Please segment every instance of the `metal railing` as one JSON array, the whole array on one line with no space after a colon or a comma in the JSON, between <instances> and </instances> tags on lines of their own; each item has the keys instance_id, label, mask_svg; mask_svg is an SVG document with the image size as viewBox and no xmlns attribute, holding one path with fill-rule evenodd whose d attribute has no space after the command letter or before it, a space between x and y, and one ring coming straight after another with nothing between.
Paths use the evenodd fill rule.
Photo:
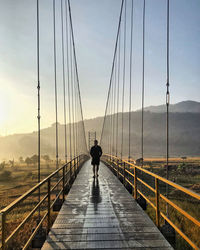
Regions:
<instances>
[{"instance_id":1,"label":"metal railing","mask_svg":"<svg viewBox=\"0 0 200 250\"><path fill-rule=\"evenodd\" d=\"M199 247L177 226L175 224L165 213L161 212L161 208L160 204L162 200L172 207L186 218L200 229L200 221L195 218L176 204L166 196L160 193L160 182L161 182L182 192L199 201L200 199L200 195L171 181L164 178L130 162L114 156L107 154L103 156L103 161L109 165L115 172L118 178L122 177L124 186L127 183L132 187L134 199L137 199L137 195L139 194L144 197L151 206L155 211L156 223L157 227L160 228L160 222L161 218L162 218L171 225L174 229L183 239L187 241L191 247L195 249L199 249ZM143 188L139 189L138 186L139 183L144 186L149 190L154 193L155 204L143 193ZM147 174L148 178L153 177L154 179L154 183L153 187L143 180L137 176L139 172Z\"/></svg>"},{"instance_id":2,"label":"metal railing","mask_svg":"<svg viewBox=\"0 0 200 250\"><path fill-rule=\"evenodd\" d=\"M41 206L47 203L46 211L43 211L43 214L39 216L39 219L36 226L33 230L22 249L25 250L30 246L31 242L41 227L45 219L47 219L47 232L49 232L51 225L51 210L53 206L56 202L62 195L62 200L64 203L65 195L65 188L69 185L71 180L76 177L80 167L85 160L89 157L85 155L81 155L76 157L63 166L58 169L32 188L9 205L0 211L1 219L1 244L0 249L5 250L9 245L9 244L26 223L28 223L35 213L37 213ZM38 201L36 206L32 209L13 231L8 234L6 230L7 230L6 226L7 226L6 220L10 213L12 213L15 208L19 206L23 206L23 202L30 198L32 194L36 192L40 192L41 188L46 185L46 189L43 197ZM52 181L54 177L56 180ZM59 191L59 184L61 187ZM59 173L61 176L60 178Z\"/></svg>"}]
</instances>

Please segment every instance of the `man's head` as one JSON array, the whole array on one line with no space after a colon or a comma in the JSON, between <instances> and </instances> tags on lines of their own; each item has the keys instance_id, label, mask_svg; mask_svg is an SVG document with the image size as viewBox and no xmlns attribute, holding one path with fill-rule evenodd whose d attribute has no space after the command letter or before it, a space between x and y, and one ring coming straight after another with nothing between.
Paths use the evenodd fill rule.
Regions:
<instances>
[{"instance_id":1,"label":"man's head","mask_svg":"<svg viewBox=\"0 0 200 250\"><path fill-rule=\"evenodd\" d=\"M94 145L97 146L98 145L98 141L96 140L94 140Z\"/></svg>"}]
</instances>

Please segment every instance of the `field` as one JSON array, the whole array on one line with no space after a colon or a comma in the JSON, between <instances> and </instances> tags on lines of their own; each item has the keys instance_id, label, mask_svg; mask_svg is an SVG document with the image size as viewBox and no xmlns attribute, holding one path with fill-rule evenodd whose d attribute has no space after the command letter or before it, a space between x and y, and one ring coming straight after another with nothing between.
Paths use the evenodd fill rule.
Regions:
<instances>
[{"instance_id":1,"label":"field","mask_svg":"<svg viewBox=\"0 0 200 250\"><path fill-rule=\"evenodd\" d=\"M170 158L169 165L169 179L174 182L182 186L191 190L196 193L200 193L200 160L199 156L194 158L188 158L184 159L180 158ZM168 199L174 203L188 213L193 217L199 221L200 221L200 203L197 199L193 198L186 194L172 187L169 187L168 195ZM172 207L173 206L168 205L168 209L169 219L182 231L197 245L200 247L200 241L199 243L200 233L200 228L193 223ZM145 158L143 168L160 176L166 178L166 160L163 158ZM179 250L186 249L192 249L186 241L184 240L176 232L176 240L173 244L174 248ZM139 188L151 202L155 205L155 194L143 185L138 182L138 186ZM147 183L154 188L155 182L154 178L146 174L142 174L138 172L139 177ZM146 211L151 218L156 225L155 211L150 204L147 204L147 209ZM166 186L163 182L159 181L160 193L165 196L166 194ZM166 203L160 198L160 209L165 215L167 207ZM127 186L129 191L132 192L132 188L128 185ZM161 229L165 222L161 219ZM133 172L133 167L130 167L130 171ZM138 166L141 166L141 163L138 163ZM131 161L135 163L133 159Z\"/></svg>"},{"instance_id":2,"label":"field","mask_svg":"<svg viewBox=\"0 0 200 250\"><path fill-rule=\"evenodd\" d=\"M7 166L4 169L0 169L0 207L1 209L8 205L22 194L27 191L37 183L37 164L31 164L19 163L15 162L14 167L12 164ZM184 160L176 158L170 160L170 168L169 175L171 180L200 194L200 158L189 158ZM190 199L189 203L186 196L180 194L178 191L171 189L169 192L169 198L197 219L199 219L200 209L199 203ZM16 227L32 208L37 201L37 194L34 194L30 203L26 204L10 216L7 220L6 226L9 232ZM198 243L200 233L198 228L193 226L189 221L184 219L171 208L169 209L172 221L176 222L186 234L191 236L194 242ZM165 178L166 174L164 159L145 159L145 168ZM55 162L52 161L49 163L42 162L41 167L41 180L43 179L55 170ZM10 249L19 249L22 242L25 241L25 236L22 231L16 238L14 245L12 244ZM177 237L175 249L192 249L183 240ZM147 208L147 212L151 218L155 221L155 212L149 205ZM27 232L31 232L32 228L30 223L23 229ZM37 215L35 215L32 219L33 224L36 225ZM56 213L52 213L52 223L56 217ZM165 204L161 203L162 210L165 210ZM154 198L152 195L151 199L154 203ZM45 227L46 222L45 220L44 225Z\"/></svg>"},{"instance_id":3,"label":"field","mask_svg":"<svg viewBox=\"0 0 200 250\"><path fill-rule=\"evenodd\" d=\"M6 167L2 170L0 170L0 209L4 208L6 206L25 192L29 190L32 187L37 184L38 177L37 174L37 165L32 164L27 166L26 164L15 163L17 164L13 167L9 166ZM41 165L41 180L48 176L51 173L56 170L55 163L46 164L44 163L42 164Z\"/></svg>"},{"instance_id":4,"label":"field","mask_svg":"<svg viewBox=\"0 0 200 250\"><path fill-rule=\"evenodd\" d=\"M15 163L15 165L8 165L0 170L0 209L2 209L8 205L31 188L36 185L38 180L37 169L37 165L35 164ZM38 192L34 192L29 198L24 201L17 207L7 216L6 223L6 232L7 236L15 229L30 212L38 202ZM24 242L25 243L27 239L27 235L31 234L33 227L36 227L37 223L38 215L37 211L19 232L14 239L10 244L8 249L20 249ZM56 170L56 163L52 161L48 163L43 162L41 165L41 180L48 176L48 175ZM41 209L41 216L43 216L47 208L47 203L45 202ZM46 184L41 190L41 199L46 193L47 189ZM56 211L51 213L51 222L53 223L57 215ZM47 223L46 218L43 224L44 228ZM1 224L0 226L0 238L1 236ZM64 163L60 163L59 167Z\"/></svg>"},{"instance_id":5,"label":"field","mask_svg":"<svg viewBox=\"0 0 200 250\"><path fill-rule=\"evenodd\" d=\"M197 193L200 193L200 158L194 158L182 159L174 158L170 159L169 168L169 179L178 184L192 190ZM169 192L168 197L172 201L195 218L200 221L200 204L197 200L190 197L182 192L172 188L169 188ZM200 229L183 216L170 206L169 207L169 216L172 221L190 238L199 246ZM164 159L145 159L145 168L163 177L166 177L166 170L165 166ZM176 242L174 246L175 249L193 249L176 233ZM147 207L147 212L155 223L155 210L150 206ZM163 202L161 202L161 210L164 212L166 209L166 204ZM155 203L154 197L151 197L151 200ZM161 191L165 195L165 189ZM162 225L164 222L162 219Z\"/></svg>"}]
</instances>

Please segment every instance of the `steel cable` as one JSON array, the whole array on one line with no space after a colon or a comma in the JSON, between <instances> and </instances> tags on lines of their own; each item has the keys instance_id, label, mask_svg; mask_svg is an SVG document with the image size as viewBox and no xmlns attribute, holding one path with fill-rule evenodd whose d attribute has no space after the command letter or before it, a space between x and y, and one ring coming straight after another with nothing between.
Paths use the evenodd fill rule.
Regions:
<instances>
[{"instance_id":1,"label":"steel cable","mask_svg":"<svg viewBox=\"0 0 200 250\"><path fill-rule=\"evenodd\" d=\"M64 142L65 146L64 147L65 157L65 161L67 164L67 129L66 112L66 89L65 72L65 58L64 53L65 55L64 46L64 28L63 11L63 1L61 0L61 11L61 33L62 39L61 37L62 45L62 66L63 84L63 102L64 108L63 106L64 114Z\"/></svg>"},{"instance_id":2,"label":"steel cable","mask_svg":"<svg viewBox=\"0 0 200 250\"><path fill-rule=\"evenodd\" d=\"M121 67L120 61L120 57L121 49L120 51L121 41L121 35L119 32L119 36L118 51L118 71L117 86L117 112L116 110L117 114L117 116L116 120L117 118L116 131L116 158L118 155L118 136L119 130L118 132L119 122L119 95L120 79L120 65Z\"/></svg>"},{"instance_id":3,"label":"steel cable","mask_svg":"<svg viewBox=\"0 0 200 250\"><path fill-rule=\"evenodd\" d=\"M169 179L169 107L170 101L169 84L169 0L167 0L167 58L166 65L167 81L166 85L167 89L166 94L166 178ZM169 189L168 185L166 185L166 195L168 198L168 193ZM168 205L167 203L166 207L167 217L168 215Z\"/></svg>"},{"instance_id":4,"label":"steel cable","mask_svg":"<svg viewBox=\"0 0 200 250\"><path fill-rule=\"evenodd\" d=\"M58 136L58 112L57 95L57 70L56 53L56 23L55 4L55 0L53 0L53 33L54 49L54 77L55 93L55 107L56 129L56 170L58 167Z\"/></svg>"},{"instance_id":5,"label":"steel cable","mask_svg":"<svg viewBox=\"0 0 200 250\"><path fill-rule=\"evenodd\" d=\"M132 100L132 55L133 39L133 0L131 2L131 26L130 24L131 30L130 47L130 67L129 71L130 70L129 93L129 132L128 149L128 159L130 162L131 154L131 116Z\"/></svg>"},{"instance_id":6,"label":"steel cable","mask_svg":"<svg viewBox=\"0 0 200 250\"><path fill-rule=\"evenodd\" d=\"M118 26L116 39L114 52L112 66L111 70L111 74L109 84L109 86L107 98L105 112L103 122L102 130L100 140L100 144L102 143L102 139L104 131L106 117L108 109L109 100L111 89L113 74L114 69L114 65L117 49L118 40L119 36L120 27L121 23L122 14L124 2L125 1L127 0L122 0L121 2L121 6L119 20Z\"/></svg>"},{"instance_id":7,"label":"steel cable","mask_svg":"<svg viewBox=\"0 0 200 250\"><path fill-rule=\"evenodd\" d=\"M68 19L68 11L67 0L65 0L66 17L66 49L67 65L67 80L68 96L68 106L69 122L69 152L70 160L72 160L72 146L71 127L71 99L70 82L70 78L69 59L69 40Z\"/></svg>"},{"instance_id":8,"label":"steel cable","mask_svg":"<svg viewBox=\"0 0 200 250\"><path fill-rule=\"evenodd\" d=\"M122 133L121 140L121 160L123 157L123 152L124 136L124 103L125 91L125 87L126 71L126 0L125 0L124 15L124 39L123 44L124 42L123 47L124 45L123 50L123 72L122 89L122 119L121 123L122 121L121 130L122 128L121 135Z\"/></svg>"},{"instance_id":9,"label":"steel cable","mask_svg":"<svg viewBox=\"0 0 200 250\"><path fill-rule=\"evenodd\" d=\"M40 181L40 162L41 155L40 157L41 152L40 131L40 118L41 120L40 111L40 27L39 10L39 0L37 0L36 5L36 16L37 30L36 34L37 46L37 88L38 94L37 92L38 100L38 113L37 117L38 123L38 184ZM40 187L38 190L38 202L40 202ZM39 220L40 222L40 205L38 209L39 215L38 221Z\"/></svg>"},{"instance_id":10,"label":"steel cable","mask_svg":"<svg viewBox=\"0 0 200 250\"><path fill-rule=\"evenodd\" d=\"M78 92L79 102L81 117L82 129L82 133L84 137L83 141L85 150L87 150L86 135L85 131L85 127L83 119L82 100L81 102L81 99L80 88L78 72L78 67L77 63L76 54L75 44L74 37L73 26L71 13L71 9L70 0L68 0L69 17L71 30L72 40L73 49L74 59L76 75L77 86Z\"/></svg>"},{"instance_id":11,"label":"steel cable","mask_svg":"<svg viewBox=\"0 0 200 250\"><path fill-rule=\"evenodd\" d=\"M143 17L142 34L142 109L141 114L142 112L141 121L141 150L142 166L143 168L144 154L144 97L145 79L145 6L146 8L145 4L146 4L145 0L143 2Z\"/></svg>"}]
</instances>

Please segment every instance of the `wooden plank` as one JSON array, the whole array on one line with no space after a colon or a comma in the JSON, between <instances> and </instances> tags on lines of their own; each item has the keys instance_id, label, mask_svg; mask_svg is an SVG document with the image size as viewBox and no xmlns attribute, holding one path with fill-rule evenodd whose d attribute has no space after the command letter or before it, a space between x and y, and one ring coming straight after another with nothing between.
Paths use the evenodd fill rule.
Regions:
<instances>
[{"instance_id":1,"label":"wooden plank","mask_svg":"<svg viewBox=\"0 0 200 250\"><path fill-rule=\"evenodd\" d=\"M121 183L105 165L101 163L100 166L99 177L94 179L90 162L89 160L82 168L75 181L56 219L45 243L42 250L59 249L164 249L173 249L165 239L150 219L134 200L132 196L128 192Z\"/></svg>"}]
</instances>

